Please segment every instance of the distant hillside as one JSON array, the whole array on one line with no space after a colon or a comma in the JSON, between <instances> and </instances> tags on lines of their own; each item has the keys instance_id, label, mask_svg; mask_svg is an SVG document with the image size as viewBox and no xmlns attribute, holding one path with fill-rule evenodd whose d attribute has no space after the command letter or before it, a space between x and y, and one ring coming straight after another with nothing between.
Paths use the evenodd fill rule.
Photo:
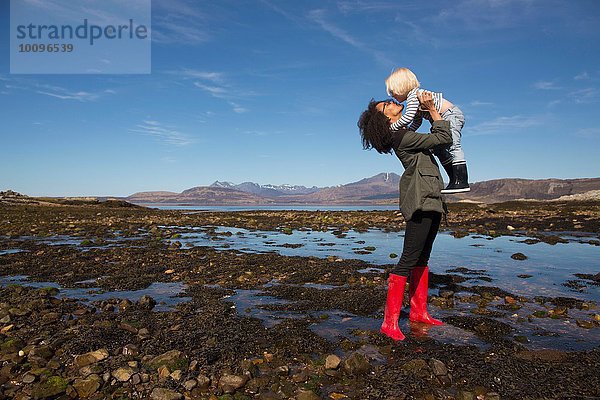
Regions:
<instances>
[{"instance_id":1,"label":"distant hillside","mask_svg":"<svg viewBox=\"0 0 600 400\"><path fill-rule=\"evenodd\" d=\"M449 201L472 200L487 203L523 199L546 200L558 199L562 196L570 196L578 194L582 194L600 189L600 178L564 179L566 180L556 179L532 180L515 178L513 179L501 179L478 182L471 184L471 191L465 194L448 196Z\"/></svg>"},{"instance_id":2,"label":"distant hillside","mask_svg":"<svg viewBox=\"0 0 600 400\"><path fill-rule=\"evenodd\" d=\"M218 181L207 187L195 187L179 193L167 192L147 192L135 193L125 199L130 202L140 204L154 203L207 205L278 204L305 204L328 205L343 204L347 205L392 204L397 202L400 176L394 173L381 173L372 177L339 186L323 188L286 185L277 186L269 185L261 185L249 182L237 185L231 183ZM448 201L471 201L489 203L523 199L536 200L572 199L583 198L600 200L600 178L527 180L529 179L500 179L473 183L471 192L464 194L447 196Z\"/></svg>"},{"instance_id":3,"label":"distant hillside","mask_svg":"<svg viewBox=\"0 0 600 400\"><path fill-rule=\"evenodd\" d=\"M252 182L244 182L238 185L228 182L215 181L210 187L216 187L233 189L266 197L275 197L287 195L301 195L313 193L321 189L315 186L308 188L304 186L292 185L262 185Z\"/></svg>"},{"instance_id":4,"label":"distant hillside","mask_svg":"<svg viewBox=\"0 0 600 400\"><path fill-rule=\"evenodd\" d=\"M300 202L308 201L312 203L327 204L379 204L398 200L398 194L400 176L394 173L381 173L372 177L363 179L357 182L341 185L335 187L325 188L306 196L290 196L284 200L292 200L295 202Z\"/></svg>"},{"instance_id":5,"label":"distant hillside","mask_svg":"<svg viewBox=\"0 0 600 400\"><path fill-rule=\"evenodd\" d=\"M233 189L218 187L195 187L179 193L165 192L140 192L127 197L126 200L132 203L141 204L157 203L176 204L226 205L227 204L271 204L275 202L272 199ZM159 195L153 195L159 193Z\"/></svg>"}]
</instances>

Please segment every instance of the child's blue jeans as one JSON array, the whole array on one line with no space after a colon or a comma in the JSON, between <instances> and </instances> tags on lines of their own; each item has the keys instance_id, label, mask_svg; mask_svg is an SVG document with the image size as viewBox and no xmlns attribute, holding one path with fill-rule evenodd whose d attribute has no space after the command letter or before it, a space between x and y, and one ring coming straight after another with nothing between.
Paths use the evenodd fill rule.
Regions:
<instances>
[{"instance_id":1,"label":"child's blue jeans","mask_svg":"<svg viewBox=\"0 0 600 400\"><path fill-rule=\"evenodd\" d=\"M444 120L449 121L453 140L452 144L450 145L439 146L433 149L433 151L443 165L462 163L466 162L463 150L461 144L461 131L464 125L464 115L458 106L453 106L447 110L441 115Z\"/></svg>"}]
</instances>

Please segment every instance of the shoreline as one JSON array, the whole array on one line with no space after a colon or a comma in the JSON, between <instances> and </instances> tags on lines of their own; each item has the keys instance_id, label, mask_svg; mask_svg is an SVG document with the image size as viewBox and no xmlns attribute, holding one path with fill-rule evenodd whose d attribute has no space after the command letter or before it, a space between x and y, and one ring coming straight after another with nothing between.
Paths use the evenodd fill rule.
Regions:
<instances>
[{"instance_id":1,"label":"shoreline","mask_svg":"<svg viewBox=\"0 0 600 400\"><path fill-rule=\"evenodd\" d=\"M573 321L573 328L598 335L597 304L574 299L518 296L488 284L465 285L472 277L485 278L485 274L465 269L431 276L430 310L443 317L448 334L421 324L407 324L405 314L400 317L408 339L397 344L377 332L385 295L385 272L358 272L374 265L357 259L303 257L266 253L256 254L198 246L183 249L177 240L187 226L226 226L280 232L307 229L331 231L341 236L350 229L401 231L404 219L396 212L282 211L186 213L179 211L101 205L53 206L0 206L0 251L19 247L26 251L0 254L0 275L28 275L31 280L57 282L64 286L107 292L106 297L85 302L50 288L29 288L26 283L2 287L0 348L5 367L0 374L1 398L58 398L62 396L97 398L128 398L269 399L354 399L467 398L502 399L586 397L599 396L600 348L596 345L584 351L545 350L532 348L506 318L522 309L532 316L521 323L541 327L553 321ZM549 244L562 242L555 229L583 234L596 247L600 203L585 202L552 207L516 204L451 206L450 230L455 235L482 233L489 236L533 234ZM187 300L159 312L148 298L129 300L112 296L114 290L143 290L156 282L185 284L185 290L174 294ZM317 328L335 331L357 320L357 327L346 335L324 338ZM75 243L59 245L28 239L61 236L80 239ZM275 319L276 325L259 318L262 312ZM525 230L518 229L539 215L543 216ZM467 336L466 345L452 335L457 332Z\"/></svg>"}]
</instances>

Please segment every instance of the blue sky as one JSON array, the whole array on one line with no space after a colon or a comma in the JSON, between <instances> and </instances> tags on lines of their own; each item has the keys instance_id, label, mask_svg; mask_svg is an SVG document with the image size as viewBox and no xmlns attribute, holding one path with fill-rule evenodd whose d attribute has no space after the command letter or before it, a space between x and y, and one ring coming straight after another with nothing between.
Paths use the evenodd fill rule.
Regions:
<instances>
[{"instance_id":1,"label":"blue sky","mask_svg":"<svg viewBox=\"0 0 600 400\"><path fill-rule=\"evenodd\" d=\"M11 189L30 195L124 195L147 190L178 191L219 181L328 186L348 183L382 172L403 172L396 157L362 150L356 122L371 97L386 98L384 80L394 67L411 67L426 89L440 91L466 113L463 142L472 182L507 177L536 178L600 177L600 27L600 3L594 0L557 1L553 0L364 1L230 1L156 0L152 2L152 75L23 75L9 74L9 6L6 0L0 2L0 118L0 190Z\"/></svg>"}]
</instances>

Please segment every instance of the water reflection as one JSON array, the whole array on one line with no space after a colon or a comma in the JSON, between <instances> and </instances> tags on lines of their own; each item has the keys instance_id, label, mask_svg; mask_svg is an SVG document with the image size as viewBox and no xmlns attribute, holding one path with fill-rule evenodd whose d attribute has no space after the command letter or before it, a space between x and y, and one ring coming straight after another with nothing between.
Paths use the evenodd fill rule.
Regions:
<instances>
[{"instance_id":1,"label":"water reflection","mask_svg":"<svg viewBox=\"0 0 600 400\"><path fill-rule=\"evenodd\" d=\"M569 242L552 245L545 243L528 244L523 242L523 237L506 236L493 238L476 235L456 238L447 233L440 233L436 240L430 262L430 271L439 274L458 267L481 271L475 279L466 284L479 284L493 282L493 285L520 296L567 296L589 301L600 301L600 287L581 280L579 288L575 289L562 285L570 280L577 279L574 274L597 274L599 267L600 247L579 243L579 237L565 236ZM300 256L333 257L345 259L360 259L375 265L360 272L366 273L384 272L378 266L397 263L397 255L402 252L403 232L387 232L373 229L366 232L347 231L344 237L329 231L296 230L292 232L251 230L229 227L185 227L186 231L177 240L183 244L183 248L191 246L209 246L222 250L234 250L242 252L262 253L275 252L288 256ZM515 260L510 257L515 253L522 253L527 256L527 260ZM526 281L517 275L532 275Z\"/></svg>"},{"instance_id":2,"label":"water reflection","mask_svg":"<svg viewBox=\"0 0 600 400\"><path fill-rule=\"evenodd\" d=\"M58 297L63 298L71 298L76 299L88 304L97 301L105 300L113 298L122 299L127 299L133 302L138 301L142 296L147 295L153 298L157 303L153 310L156 311L171 311L177 304L191 300L191 297L179 297L180 294L184 292L187 286L181 282L156 282L144 289L128 291L104 291L98 287L74 288L66 288L55 282L42 282L30 281L27 276L19 275L17 276L8 276L0 277L0 286L4 287L10 284L16 284L36 288L42 288L51 287L59 289ZM92 283L96 283L96 279L86 280L78 283L85 285Z\"/></svg>"}]
</instances>

